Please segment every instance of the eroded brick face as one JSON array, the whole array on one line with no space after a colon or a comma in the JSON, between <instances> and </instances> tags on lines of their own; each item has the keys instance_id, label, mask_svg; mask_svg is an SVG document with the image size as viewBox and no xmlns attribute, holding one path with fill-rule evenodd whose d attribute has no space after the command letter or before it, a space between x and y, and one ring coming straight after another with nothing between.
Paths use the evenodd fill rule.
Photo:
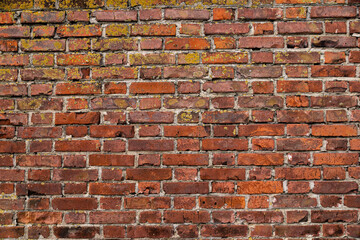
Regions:
<instances>
[{"instance_id":1,"label":"eroded brick face","mask_svg":"<svg viewBox=\"0 0 360 240\"><path fill-rule=\"evenodd\" d=\"M360 205L359 186L360 173L359 158L360 142L358 138L360 117L359 105L360 45L359 0L353 0L67 0L0 0L0 238L43 239L150 239L277 239L360 239L359 214Z\"/></svg>"}]
</instances>

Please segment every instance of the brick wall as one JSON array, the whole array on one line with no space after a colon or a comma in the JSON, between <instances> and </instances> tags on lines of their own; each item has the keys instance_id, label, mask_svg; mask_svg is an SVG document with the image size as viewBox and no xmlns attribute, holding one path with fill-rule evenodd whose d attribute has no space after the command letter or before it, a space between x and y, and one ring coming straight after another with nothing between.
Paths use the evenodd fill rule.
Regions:
<instances>
[{"instance_id":1,"label":"brick wall","mask_svg":"<svg viewBox=\"0 0 360 240\"><path fill-rule=\"evenodd\" d=\"M160 0L1 0L0 6L0 238L71 238L178 238L294 239L360 239L359 211L360 205L359 186L360 173L359 160L360 141L358 137L360 116L359 104L360 42L359 0Z\"/></svg>"}]
</instances>

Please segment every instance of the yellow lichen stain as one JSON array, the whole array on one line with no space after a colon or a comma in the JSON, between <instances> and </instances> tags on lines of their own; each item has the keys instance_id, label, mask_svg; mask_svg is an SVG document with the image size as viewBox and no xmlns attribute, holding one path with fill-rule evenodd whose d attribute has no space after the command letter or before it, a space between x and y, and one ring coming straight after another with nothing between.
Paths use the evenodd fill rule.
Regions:
<instances>
[{"instance_id":1,"label":"yellow lichen stain","mask_svg":"<svg viewBox=\"0 0 360 240\"><path fill-rule=\"evenodd\" d=\"M297 13L301 16L307 17L306 16L306 8L302 7L301 6L299 13Z\"/></svg>"},{"instance_id":2,"label":"yellow lichen stain","mask_svg":"<svg viewBox=\"0 0 360 240\"><path fill-rule=\"evenodd\" d=\"M204 99L199 99L197 102L196 100L195 107L204 107L206 103L206 100Z\"/></svg>"},{"instance_id":3,"label":"yellow lichen stain","mask_svg":"<svg viewBox=\"0 0 360 240\"><path fill-rule=\"evenodd\" d=\"M13 92L18 92L19 90L19 88L15 86L13 86L12 89Z\"/></svg>"},{"instance_id":4,"label":"yellow lichen stain","mask_svg":"<svg viewBox=\"0 0 360 240\"><path fill-rule=\"evenodd\" d=\"M93 8L102 7L104 2L105 1L99 0L83 0L79 1L69 0L60 0L59 5L60 8Z\"/></svg>"},{"instance_id":5,"label":"yellow lichen stain","mask_svg":"<svg viewBox=\"0 0 360 240\"><path fill-rule=\"evenodd\" d=\"M33 8L33 1L25 0L9 0L5 1L4 0L0 1L0 9L3 10L7 10L24 9L29 9Z\"/></svg>"},{"instance_id":6,"label":"yellow lichen stain","mask_svg":"<svg viewBox=\"0 0 360 240\"><path fill-rule=\"evenodd\" d=\"M67 69L68 78L69 78L70 75L72 79L81 79L82 77L82 75L79 69L75 68L69 68L71 69ZM70 79L68 79L68 80L70 81Z\"/></svg>"},{"instance_id":7,"label":"yellow lichen stain","mask_svg":"<svg viewBox=\"0 0 360 240\"><path fill-rule=\"evenodd\" d=\"M149 64L159 64L166 63L167 61L167 59L173 58L173 61L175 61L175 59L173 55L169 55L168 53L152 54L142 54L136 53L138 54L132 54L129 56L130 64L133 65L137 65L142 64L140 65Z\"/></svg>"},{"instance_id":8,"label":"yellow lichen stain","mask_svg":"<svg viewBox=\"0 0 360 240\"><path fill-rule=\"evenodd\" d=\"M23 49L28 49L34 45L30 43L33 43L33 41L24 39L21 39L21 45Z\"/></svg>"},{"instance_id":9,"label":"yellow lichen stain","mask_svg":"<svg viewBox=\"0 0 360 240\"><path fill-rule=\"evenodd\" d=\"M154 6L163 5L169 6L170 5L176 5L176 0L131 0L131 7L137 6L139 5L143 7L144 8L149 8Z\"/></svg>"},{"instance_id":10,"label":"yellow lichen stain","mask_svg":"<svg viewBox=\"0 0 360 240\"><path fill-rule=\"evenodd\" d=\"M0 69L0 80L4 80L7 81L12 80L10 79L12 74L11 73L12 69Z\"/></svg>"},{"instance_id":11,"label":"yellow lichen stain","mask_svg":"<svg viewBox=\"0 0 360 240\"><path fill-rule=\"evenodd\" d=\"M59 77L59 76L63 79L65 77L65 73L62 71L61 70L55 71L55 69L43 69L43 73L45 78L54 79L58 79Z\"/></svg>"},{"instance_id":12,"label":"yellow lichen stain","mask_svg":"<svg viewBox=\"0 0 360 240\"><path fill-rule=\"evenodd\" d=\"M128 103L127 102L125 99L114 99L113 101L115 105L119 107L120 108L126 108L128 107Z\"/></svg>"},{"instance_id":13,"label":"yellow lichen stain","mask_svg":"<svg viewBox=\"0 0 360 240\"><path fill-rule=\"evenodd\" d=\"M44 99L33 99L29 101L28 99L26 99L18 101L18 106L22 109L32 109L34 110L40 108L41 104Z\"/></svg>"},{"instance_id":14,"label":"yellow lichen stain","mask_svg":"<svg viewBox=\"0 0 360 240\"><path fill-rule=\"evenodd\" d=\"M184 121L191 121L193 117L191 113L184 112L180 114L180 118Z\"/></svg>"},{"instance_id":15,"label":"yellow lichen stain","mask_svg":"<svg viewBox=\"0 0 360 240\"><path fill-rule=\"evenodd\" d=\"M36 59L33 59L33 64L36 66L50 66L54 65L54 55L52 54L39 54Z\"/></svg>"},{"instance_id":16,"label":"yellow lichen stain","mask_svg":"<svg viewBox=\"0 0 360 240\"><path fill-rule=\"evenodd\" d=\"M55 41L53 42L55 49L60 50L62 49L63 45L62 43L58 41Z\"/></svg>"},{"instance_id":17,"label":"yellow lichen stain","mask_svg":"<svg viewBox=\"0 0 360 240\"><path fill-rule=\"evenodd\" d=\"M127 25L112 24L106 27L106 35L109 36L123 36L128 35L129 32L128 27Z\"/></svg>"},{"instance_id":18,"label":"yellow lichen stain","mask_svg":"<svg viewBox=\"0 0 360 240\"><path fill-rule=\"evenodd\" d=\"M198 64L200 62L200 58L199 53L186 53L188 54L183 54L184 59L184 63L189 64Z\"/></svg>"},{"instance_id":19,"label":"yellow lichen stain","mask_svg":"<svg viewBox=\"0 0 360 240\"><path fill-rule=\"evenodd\" d=\"M278 102L276 98L271 98L271 99L267 101L267 103L269 106L273 106L278 105Z\"/></svg>"},{"instance_id":20,"label":"yellow lichen stain","mask_svg":"<svg viewBox=\"0 0 360 240\"><path fill-rule=\"evenodd\" d=\"M126 8L127 6L128 1L126 0L107 0L106 5L108 7L122 8Z\"/></svg>"},{"instance_id":21,"label":"yellow lichen stain","mask_svg":"<svg viewBox=\"0 0 360 240\"><path fill-rule=\"evenodd\" d=\"M178 100L176 99L169 99L167 102L167 104L172 105L178 103Z\"/></svg>"},{"instance_id":22,"label":"yellow lichen stain","mask_svg":"<svg viewBox=\"0 0 360 240\"><path fill-rule=\"evenodd\" d=\"M34 3L34 7L37 8L55 8L56 6L56 0L35 0Z\"/></svg>"},{"instance_id":23,"label":"yellow lichen stain","mask_svg":"<svg viewBox=\"0 0 360 240\"><path fill-rule=\"evenodd\" d=\"M200 1L205 5L214 5L212 4L217 5L243 5L247 4L247 0L198 0L196 1Z\"/></svg>"},{"instance_id":24,"label":"yellow lichen stain","mask_svg":"<svg viewBox=\"0 0 360 240\"><path fill-rule=\"evenodd\" d=\"M287 53L281 52L277 52L279 53L276 53L275 58L277 62L284 62L285 60L284 58L288 57L290 55Z\"/></svg>"}]
</instances>

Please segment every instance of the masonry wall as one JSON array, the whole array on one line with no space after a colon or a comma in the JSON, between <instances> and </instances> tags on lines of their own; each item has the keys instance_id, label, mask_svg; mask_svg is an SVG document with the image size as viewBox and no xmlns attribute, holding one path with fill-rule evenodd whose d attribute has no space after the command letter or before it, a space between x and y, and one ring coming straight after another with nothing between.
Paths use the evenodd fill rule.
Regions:
<instances>
[{"instance_id":1,"label":"masonry wall","mask_svg":"<svg viewBox=\"0 0 360 240\"><path fill-rule=\"evenodd\" d=\"M359 0L202 0L33 0L0 0L0 238L47 239L69 238L74 239L148 238L203 239L231 238L242 239L360 239L359 211L360 205L359 186L360 173L359 160L360 141L358 137L360 116L359 104L360 42Z\"/></svg>"}]
</instances>

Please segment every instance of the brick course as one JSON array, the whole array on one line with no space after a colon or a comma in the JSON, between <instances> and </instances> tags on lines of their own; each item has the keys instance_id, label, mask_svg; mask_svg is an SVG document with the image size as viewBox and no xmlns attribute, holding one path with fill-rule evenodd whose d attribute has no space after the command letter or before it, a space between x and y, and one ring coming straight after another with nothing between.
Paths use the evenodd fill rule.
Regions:
<instances>
[{"instance_id":1,"label":"brick course","mask_svg":"<svg viewBox=\"0 0 360 240\"><path fill-rule=\"evenodd\" d=\"M140 238L209 239L215 238L258 239L360 239L359 214L360 203L359 130L360 23L359 18L360 4L358 0L173 0L2 0L0 8L0 238L45 239L103 239Z\"/></svg>"}]
</instances>

